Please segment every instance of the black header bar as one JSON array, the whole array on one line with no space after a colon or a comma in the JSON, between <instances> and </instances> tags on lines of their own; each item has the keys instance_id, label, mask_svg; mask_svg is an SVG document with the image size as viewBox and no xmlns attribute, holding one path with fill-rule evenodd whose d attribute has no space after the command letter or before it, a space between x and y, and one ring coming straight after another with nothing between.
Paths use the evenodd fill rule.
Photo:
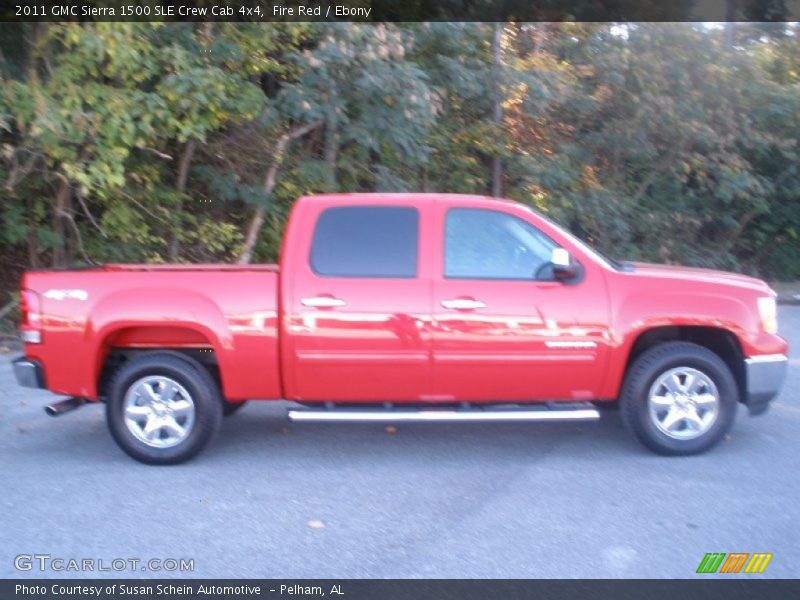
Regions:
<instances>
[{"instance_id":1,"label":"black header bar","mask_svg":"<svg viewBox=\"0 0 800 600\"><path fill-rule=\"evenodd\" d=\"M487 599L520 600L524 599L549 600L673 600L677 598L712 600L781 600L800 597L800 580L729 579L714 575L691 580L349 580L278 580L142 579L138 580L88 579L58 580L35 579L19 580L0 580L0 599L5 600L123 600L133 598L137 600L308 600L322 598L330 600L480 600Z\"/></svg>"},{"instance_id":2,"label":"black header bar","mask_svg":"<svg viewBox=\"0 0 800 600\"><path fill-rule=\"evenodd\" d=\"M225 0L0 0L0 21L10 22L39 21L172 21L263 22L300 21L334 22L339 21L364 22L475 21L557 22L562 21L611 22L706 21L800 21L800 0Z\"/></svg>"}]
</instances>

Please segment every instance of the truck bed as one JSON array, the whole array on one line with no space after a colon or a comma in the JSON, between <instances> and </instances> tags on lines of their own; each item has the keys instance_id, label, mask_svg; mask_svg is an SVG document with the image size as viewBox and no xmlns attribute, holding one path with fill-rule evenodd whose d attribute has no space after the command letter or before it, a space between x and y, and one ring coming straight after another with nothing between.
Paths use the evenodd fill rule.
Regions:
<instances>
[{"instance_id":1,"label":"truck bed","mask_svg":"<svg viewBox=\"0 0 800 600\"><path fill-rule=\"evenodd\" d=\"M28 345L27 354L48 366L45 376L48 387L57 393L94 399L98 397L98 380L107 356L113 351L159 347L209 352L219 367L224 395L228 400L281 397L278 349L278 265L130 265L110 264L92 269L27 272L22 286L37 293L41 303L43 343Z\"/></svg>"}]
</instances>

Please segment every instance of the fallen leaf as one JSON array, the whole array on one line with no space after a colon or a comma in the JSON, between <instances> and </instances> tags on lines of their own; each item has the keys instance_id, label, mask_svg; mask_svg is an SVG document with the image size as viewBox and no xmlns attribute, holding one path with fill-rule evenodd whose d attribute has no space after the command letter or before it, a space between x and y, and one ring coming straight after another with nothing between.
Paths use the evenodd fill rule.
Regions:
<instances>
[{"instance_id":1,"label":"fallen leaf","mask_svg":"<svg viewBox=\"0 0 800 600\"><path fill-rule=\"evenodd\" d=\"M389 425L385 427L385 431L390 434L394 434L397 433L397 429L396 427L392 425Z\"/></svg>"},{"instance_id":2,"label":"fallen leaf","mask_svg":"<svg viewBox=\"0 0 800 600\"><path fill-rule=\"evenodd\" d=\"M281 433L284 435L288 435L290 431L288 428L283 428L282 430L281 428Z\"/></svg>"}]
</instances>

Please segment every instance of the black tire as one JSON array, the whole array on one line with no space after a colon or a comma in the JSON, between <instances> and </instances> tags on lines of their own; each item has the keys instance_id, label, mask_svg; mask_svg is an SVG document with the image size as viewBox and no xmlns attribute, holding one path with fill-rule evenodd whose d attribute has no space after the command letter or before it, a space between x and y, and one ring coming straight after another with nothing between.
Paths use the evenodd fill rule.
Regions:
<instances>
[{"instance_id":1,"label":"black tire","mask_svg":"<svg viewBox=\"0 0 800 600\"><path fill-rule=\"evenodd\" d=\"M245 405L247 401L232 402L225 400L223 402L223 416L229 416L233 414L239 410Z\"/></svg>"},{"instance_id":2,"label":"black tire","mask_svg":"<svg viewBox=\"0 0 800 600\"><path fill-rule=\"evenodd\" d=\"M620 398L620 409L625 426L639 441L654 452L664 455L690 455L705 452L719 442L732 427L739 399L739 391L731 371L720 357L704 347L689 342L666 342L658 345L646 351L633 362L627 373ZM688 368L699 371L711 380L718 390L717 416L705 432L691 439L675 439L660 429L651 417L648 401L650 390L660 375L677 368Z\"/></svg>"},{"instance_id":3,"label":"black tire","mask_svg":"<svg viewBox=\"0 0 800 600\"><path fill-rule=\"evenodd\" d=\"M201 451L219 429L222 417L222 398L217 384L205 368L191 358L165 352L156 351L136 358L125 364L116 372L110 385L106 408L107 422L112 436L123 451L133 458L144 463L159 465L177 464L188 460ZM185 438L172 447L154 447L137 438L125 423L125 396L129 389L139 381L148 376L159 376L168 378L181 385L190 395L194 409L192 426Z\"/></svg>"}]
</instances>

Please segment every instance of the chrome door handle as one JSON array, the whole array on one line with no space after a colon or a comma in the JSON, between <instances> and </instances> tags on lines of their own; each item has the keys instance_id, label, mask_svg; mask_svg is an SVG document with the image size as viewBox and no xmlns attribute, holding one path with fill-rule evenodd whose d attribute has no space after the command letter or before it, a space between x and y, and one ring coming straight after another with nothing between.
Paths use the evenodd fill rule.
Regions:
<instances>
[{"instance_id":1,"label":"chrome door handle","mask_svg":"<svg viewBox=\"0 0 800 600\"><path fill-rule=\"evenodd\" d=\"M481 301L472 299L458 298L459 299L447 300L442 300L441 305L445 308L459 310L472 310L486 307L485 303Z\"/></svg>"},{"instance_id":2,"label":"chrome door handle","mask_svg":"<svg viewBox=\"0 0 800 600\"><path fill-rule=\"evenodd\" d=\"M301 299L301 304L308 307L323 308L341 307L346 305L345 301L337 298L324 296L319 296L317 297L305 298Z\"/></svg>"}]
</instances>

